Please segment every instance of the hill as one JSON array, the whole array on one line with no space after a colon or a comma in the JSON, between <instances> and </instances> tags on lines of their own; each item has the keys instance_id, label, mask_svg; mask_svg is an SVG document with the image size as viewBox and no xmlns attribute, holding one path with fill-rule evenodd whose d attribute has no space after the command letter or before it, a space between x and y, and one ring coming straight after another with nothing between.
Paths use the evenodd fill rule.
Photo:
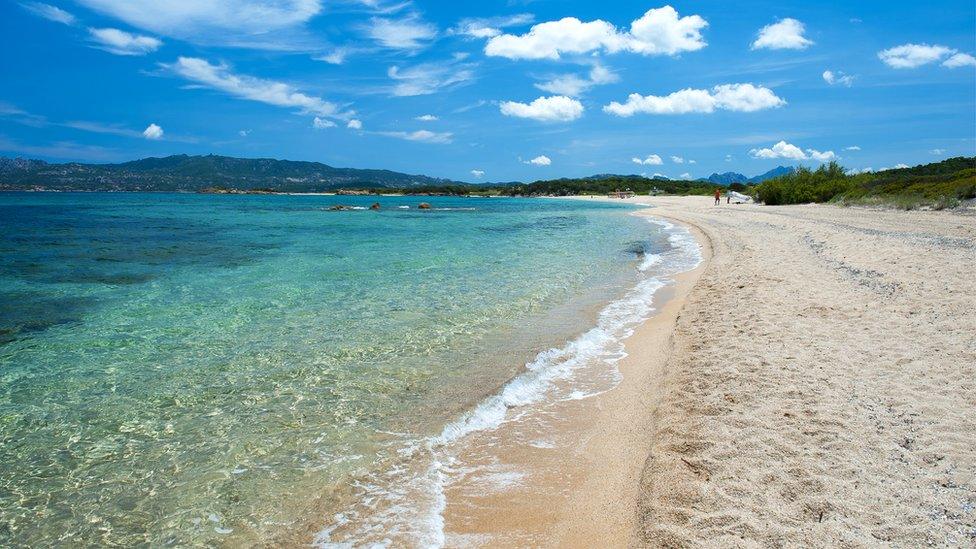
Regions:
<instances>
[{"instance_id":1,"label":"hill","mask_svg":"<svg viewBox=\"0 0 976 549\"><path fill-rule=\"evenodd\" d=\"M383 170L338 168L315 162L279 160L263 158L251 159L211 155L201 156L176 155L160 158L149 158L117 164L89 164L79 163L51 164L44 161L0 158L0 190L34 189L92 191L198 191L210 187L259 188L280 192L310 192L331 190L346 187L410 188L415 186L453 184L450 180Z\"/></svg>"}]
</instances>

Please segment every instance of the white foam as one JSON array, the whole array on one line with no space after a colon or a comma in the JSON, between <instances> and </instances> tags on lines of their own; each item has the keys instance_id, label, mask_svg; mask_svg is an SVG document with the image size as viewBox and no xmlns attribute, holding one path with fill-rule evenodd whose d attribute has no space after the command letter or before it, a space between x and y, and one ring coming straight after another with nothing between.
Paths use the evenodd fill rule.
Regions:
<instances>
[{"instance_id":1,"label":"white foam","mask_svg":"<svg viewBox=\"0 0 976 549\"><path fill-rule=\"evenodd\" d=\"M440 434L399 449L402 456L415 456L419 452L426 453L431 461L421 474L400 481L400 485L367 487L371 511L377 513L365 519L370 522L352 536L367 536L378 531L395 534L407 534L415 546L440 547L445 543L443 511L446 507L445 487L453 470L449 449L458 442L475 433L496 429L508 421L517 420L527 407L553 397L559 400L577 400L607 391L608 387L593 388L573 386L574 375L585 369L592 373L594 367L611 388L619 384L620 374L616 364L626 355L623 342L654 311L653 300L655 293L670 282L666 277L695 268L701 262L701 252L695 239L686 229L661 219L649 218L650 222L659 226L668 233L669 250L647 256L638 269L647 275L620 299L610 303L600 312L596 326L562 346L541 352L525 366L525 370L475 407L444 427ZM317 536L316 545L322 547L346 547L331 540L335 531L349 523L347 515L336 515L335 520ZM554 395L562 385L560 381L568 382L569 390L563 388L563 394ZM388 471L386 477L391 480L404 470ZM380 511L377 501L384 501L388 505ZM654 275L648 274L653 266Z\"/></svg>"}]
</instances>

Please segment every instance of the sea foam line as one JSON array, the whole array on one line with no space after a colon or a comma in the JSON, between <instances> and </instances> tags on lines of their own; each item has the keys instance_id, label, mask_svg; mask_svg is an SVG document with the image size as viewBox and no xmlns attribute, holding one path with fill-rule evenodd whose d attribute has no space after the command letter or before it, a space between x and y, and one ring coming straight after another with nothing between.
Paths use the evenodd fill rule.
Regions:
<instances>
[{"instance_id":1,"label":"sea foam line","mask_svg":"<svg viewBox=\"0 0 976 549\"><path fill-rule=\"evenodd\" d=\"M654 311L653 296L669 283L668 277L694 269L703 260L696 238L687 230L661 218L648 218L648 222L660 226L668 235L669 249L657 254L649 254L637 268L645 274L654 266L655 273L639 282L619 300L611 302L600 312L596 326L562 346L541 352L527 365L525 371L506 383L498 393L488 396L473 409L446 425L440 434L400 450L405 458L421 452L427 454L430 461L423 473L405 480L406 487L391 489L372 484L367 491L378 491L367 496L375 502L370 506L377 514L363 518L368 522L352 535L357 546L364 541L371 546L390 546L393 542L388 538L368 541L361 539L377 532L407 534L418 546L441 547L445 544L444 513L447 504L445 491L452 469L452 458L446 449L474 433L495 429L514 417L509 411L542 402L554 389L556 380L572 380L574 372L601 362L610 369L616 385L621 381L617 363L626 356L623 343ZM351 543L334 541L331 535L351 521L346 513L335 516L335 521L317 534L315 545L322 548L351 547ZM598 394L573 390L565 398L575 400ZM383 510L377 509L376 500L383 500L388 504ZM408 500L422 493L424 502Z\"/></svg>"}]
</instances>

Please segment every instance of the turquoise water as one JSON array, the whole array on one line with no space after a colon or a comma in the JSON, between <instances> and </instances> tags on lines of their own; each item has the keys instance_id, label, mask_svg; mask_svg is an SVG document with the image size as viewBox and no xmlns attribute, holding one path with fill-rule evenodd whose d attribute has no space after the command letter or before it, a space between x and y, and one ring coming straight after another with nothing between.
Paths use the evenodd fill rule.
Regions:
<instances>
[{"instance_id":1,"label":"turquoise water","mask_svg":"<svg viewBox=\"0 0 976 549\"><path fill-rule=\"evenodd\" d=\"M0 545L168 544L177 545L266 543L312 527L339 500L350 497L349 481L395 460L404 439L434 435L504 385L537 353L575 336L596 322L598 308L632 288L648 255L669 247L666 229L630 215L630 207L616 204L534 199L425 198L435 209L418 211L416 197L252 196L0 193L0 501ZM364 208L377 200L383 210L327 211L335 203Z\"/></svg>"}]
</instances>

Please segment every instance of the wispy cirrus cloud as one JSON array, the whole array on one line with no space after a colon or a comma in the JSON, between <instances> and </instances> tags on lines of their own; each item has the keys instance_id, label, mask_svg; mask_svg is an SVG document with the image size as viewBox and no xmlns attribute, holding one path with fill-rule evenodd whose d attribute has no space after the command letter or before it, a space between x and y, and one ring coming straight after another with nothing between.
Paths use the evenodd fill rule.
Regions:
<instances>
[{"instance_id":1,"label":"wispy cirrus cloud","mask_svg":"<svg viewBox=\"0 0 976 549\"><path fill-rule=\"evenodd\" d=\"M389 89L389 93L394 96L403 97L427 95L454 88L470 83L475 79L474 64L454 61L424 63L408 67L395 66L388 68L387 75L394 83Z\"/></svg>"},{"instance_id":2,"label":"wispy cirrus cloud","mask_svg":"<svg viewBox=\"0 0 976 549\"><path fill-rule=\"evenodd\" d=\"M77 21L74 15L58 7L52 5L39 2L25 2L20 5L28 11L42 18L67 25L74 25Z\"/></svg>"},{"instance_id":3,"label":"wispy cirrus cloud","mask_svg":"<svg viewBox=\"0 0 976 549\"><path fill-rule=\"evenodd\" d=\"M88 28L90 39L95 43L95 47L116 55L139 56L154 52L163 45L162 41L153 37L133 34L113 28Z\"/></svg>"},{"instance_id":4,"label":"wispy cirrus cloud","mask_svg":"<svg viewBox=\"0 0 976 549\"><path fill-rule=\"evenodd\" d=\"M578 97L595 86L612 83L619 81L619 77L613 72L601 65L595 64L585 78L575 74L567 74L552 77L543 82L535 84L535 88L554 94Z\"/></svg>"},{"instance_id":5,"label":"wispy cirrus cloud","mask_svg":"<svg viewBox=\"0 0 976 549\"><path fill-rule=\"evenodd\" d=\"M384 48L414 52L418 51L424 48L438 36L438 30L436 26L423 20L418 14L411 14L405 17L397 19L378 17L371 18L370 23L363 29L365 35Z\"/></svg>"},{"instance_id":6,"label":"wispy cirrus cloud","mask_svg":"<svg viewBox=\"0 0 976 549\"><path fill-rule=\"evenodd\" d=\"M206 1L112 0L76 0L81 4L97 12L117 19L137 28L199 44L278 50L310 49L319 40L304 31L304 25L322 11L322 0L210 0Z\"/></svg>"},{"instance_id":7,"label":"wispy cirrus cloud","mask_svg":"<svg viewBox=\"0 0 976 549\"><path fill-rule=\"evenodd\" d=\"M201 58L180 57L175 62L160 65L167 71L201 86L219 91L238 98L259 102L275 106L298 109L300 113L346 120L353 114L341 112L337 105L320 97L300 92L292 85L282 82L234 73L229 65L223 64L215 65Z\"/></svg>"},{"instance_id":8,"label":"wispy cirrus cloud","mask_svg":"<svg viewBox=\"0 0 976 549\"><path fill-rule=\"evenodd\" d=\"M510 27L524 25L532 23L535 19L534 15L526 13L504 16L481 18L467 18L460 20L456 26L448 30L448 34L464 36L471 39L481 39L490 38L502 34L502 29Z\"/></svg>"},{"instance_id":9,"label":"wispy cirrus cloud","mask_svg":"<svg viewBox=\"0 0 976 549\"><path fill-rule=\"evenodd\" d=\"M447 144L453 142L453 134L449 132L434 132L427 130L418 130L413 132L399 131L384 131L374 132L375 134L411 141L440 144Z\"/></svg>"}]
</instances>

